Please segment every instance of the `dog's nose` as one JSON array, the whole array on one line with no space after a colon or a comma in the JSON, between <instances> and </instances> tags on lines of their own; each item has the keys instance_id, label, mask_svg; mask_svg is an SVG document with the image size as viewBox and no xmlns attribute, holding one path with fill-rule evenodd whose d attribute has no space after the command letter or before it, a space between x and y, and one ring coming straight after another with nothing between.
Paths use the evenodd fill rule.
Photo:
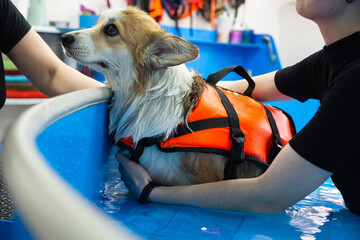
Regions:
<instances>
[{"instance_id":1,"label":"dog's nose","mask_svg":"<svg viewBox=\"0 0 360 240\"><path fill-rule=\"evenodd\" d=\"M63 34L61 37L62 43L65 47L68 46L69 46L75 41L75 37L71 34Z\"/></svg>"}]
</instances>

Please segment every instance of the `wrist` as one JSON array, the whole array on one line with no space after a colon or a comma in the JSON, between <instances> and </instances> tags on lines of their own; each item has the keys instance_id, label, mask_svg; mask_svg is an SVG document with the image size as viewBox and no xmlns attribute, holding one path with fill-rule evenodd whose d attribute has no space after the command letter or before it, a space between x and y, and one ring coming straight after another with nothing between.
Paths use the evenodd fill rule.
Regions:
<instances>
[{"instance_id":1,"label":"wrist","mask_svg":"<svg viewBox=\"0 0 360 240\"><path fill-rule=\"evenodd\" d=\"M150 203L149 197L153 189L159 186L162 186L158 183L154 182L149 182L144 188L141 193L139 197L138 201L143 204L148 203Z\"/></svg>"}]
</instances>

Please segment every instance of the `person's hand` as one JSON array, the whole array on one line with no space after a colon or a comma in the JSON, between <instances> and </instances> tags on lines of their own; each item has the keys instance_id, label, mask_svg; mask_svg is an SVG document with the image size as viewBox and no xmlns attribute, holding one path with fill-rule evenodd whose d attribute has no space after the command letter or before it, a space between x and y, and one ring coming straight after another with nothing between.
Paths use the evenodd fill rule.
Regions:
<instances>
[{"instance_id":1,"label":"person's hand","mask_svg":"<svg viewBox=\"0 0 360 240\"><path fill-rule=\"evenodd\" d=\"M119 162L119 169L121 176L121 177L125 184L128 189L135 195L136 199L139 199L140 195L145 187L146 186L151 182L151 179L149 173L140 165L130 160L124 155L119 151L118 151L115 157Z\"/></svg>"}]
</instances>

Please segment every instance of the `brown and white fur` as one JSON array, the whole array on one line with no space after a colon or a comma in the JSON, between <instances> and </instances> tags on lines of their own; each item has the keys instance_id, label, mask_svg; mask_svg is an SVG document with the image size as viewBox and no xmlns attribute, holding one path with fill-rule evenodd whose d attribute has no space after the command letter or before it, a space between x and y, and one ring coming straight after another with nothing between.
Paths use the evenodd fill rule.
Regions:
<instances>
[{"instance_id":1,"label":"brown and white fur","mask_svg":"<svg viewBox=\"0 0 360 240\"><path fill-rule=\"evenodd\" d=\"M110 111L110 132L116 132L116 140L131 136L136 144L141 138L164 134L167 139L196 105L205 85L204 81L194 72L188 70L184 63L196 59L199 53L197 46L179 37L172 35L161 29L159 25L144 12L132 7L122 10L109 10L103 13L93 28L73 32L62 35L63 43L66 53L82 64L103 73L109 86L114 93ZM213 154L175 152L177 153L165 153L158 150L156 146L145 148L139 163L148 170L153 180L166 185L182 185L223 180L224 167L227 157ZM263 172L251 163L242 163L238 170L238 177L253 177L259 175Z\"/></svg>"}]
</instances>

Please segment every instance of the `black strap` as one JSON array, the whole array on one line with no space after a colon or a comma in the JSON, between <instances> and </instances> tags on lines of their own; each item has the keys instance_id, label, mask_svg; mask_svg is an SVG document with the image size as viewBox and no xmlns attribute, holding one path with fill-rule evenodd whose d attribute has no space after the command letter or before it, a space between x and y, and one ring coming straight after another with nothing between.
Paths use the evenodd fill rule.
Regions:
<instances>
[{"instance_id":1,"label":"black strap","mask_svg":"<svg viewBox=\"0 0 360 240\"><path fill-rule=\"evenodd\" d=\"M210 74L206 80L207 83L214 86L222 79L228 74L233 71L245 79L246 79L249 85L248 87L243 94L247 96L251 97L253 91L255 87L255 83L254 81L249 75L243 67L239 65L235 66L233 66L224 68L214 73Z\"/></svg>"},{"instance_id":2,"label":"black strap","mask_svg":"<svg viewBox=\"0 0 360 240\"><path fill-rule=\"evenodd\" d=\"M239 119L236 111L227 97L221 90L213 86L214 89L216 90L228 115L228 119L230 128L230 137L232 141L232 145L231 147L229 159L225 165L224 174L224 180L229 179L233 179L237 178L236 166L240 164L245 160L245 156L244 143L246 138L240 127Z\"/></svg>"},{"instance_id":3,"label":"black strap","mask_svg":"<svg viewBox=\"0 0 360 240\"><path fill-rule=\"evenodd\" d=\"M216 128L229 127L229 122L227 117L221 117L217 118L204 119L184 124L178 125L174 135L171 137L179 137L190 133L208 129Z\"/></svg>"},{"instance_id":4,"label":"black strap","mask_svg":"<svg viewBox=\"0 0 360 240\"><path fill-rule=\"evenodd\" d=\"M161 184L154 182L149 182L144 188L141 193L139 197L138 201L142 204L150 203L149 198L149 196L152 190L156 187L161 186Z\"/></svg>"},{"instance_id":5,"label":"black strap","mask_svg":"<svg viewBox=\"0 0 360 240\"><path fill-rule=\"evenodd\" d=\"M133 152L133 153L130 158L130 160L135 162L139 164L139 159L143 153L144 151L145 146L144 145L141 140L140 140L136 146L136 147Z\"/></svg>"},{"instance_id":6,"label":"black strap","mask_svg":"<svg viewBox=\"0 0 360 240\"><path fill-rule=\"evenodd\" d=\"M283 143L282 145L280 134L275 120L271 112L268 107L261 103L261 104L264 108L268 119L268 121L271 127L273 135L273 140L272 138L273 144L273 145L268 157L269 159L269 163L271 163L283 147Z\"/></svg>"},{"instance_id":7,"label":"black strap","mask_svg":"<svg viewBox=\"0 0 360 240\"><path fill-rule=\"evenodd\" d=\"M245 159L244 144L246 138L240 127L239 119L237 113L233 107L231 103L225 94L219 89L215 87L214 88L219 96L228 115L228 119L230 128L230 138L231 138L233 142L230 154L230 158L233 162L234 163L240 163Z\"/></svg>"},{"instance_id":8,"label":"black strap","mask_svg":"<svg viewBox=\"0 0 360 240\"><path fill-rule=\"evenodd\" d=\"M143 153L145 147L148 147L156 144L157 142L162 141L163 137L164 136L156 136L154 137L148 137L140 139L135 148L130 159L130 160L135 162L139 164L139 159Z\"/></svg>"},{"instance_id":9,"label":"black strap","mask_svg":"<svg viewBox=\"0 0 360 240\"><path fill-rule=\"evenodd\" d=\"M188 134L192 132L200 131L206 129L228 127L229 123L228 118L224 117L225 118L202 119L204 120L195 121L187 124L178 125L177 129L175 133L172 137L177 137L182 136ZM158 144L164 140L163 134L158 136L141 138L136 146L136 148L131 151L131 156L130 160L135 161L133 162L139 163L139 159L143 153L145 147L147 147ZM119 142L117 144L120 148L124 148L128 149L126 144Z\"/></svg>"},{"instance_id":10,"label":"black strap","mask_svg":"<svg viewBox=\"0 0 360 240\"><path fill-rule=\"evenodd\" d=\"M238 165L231 163L233 162L228 160L225 165L224 172L224 178L223 180L237 179L237 172L236 170Z\"/></svg>"}]
</instances>

